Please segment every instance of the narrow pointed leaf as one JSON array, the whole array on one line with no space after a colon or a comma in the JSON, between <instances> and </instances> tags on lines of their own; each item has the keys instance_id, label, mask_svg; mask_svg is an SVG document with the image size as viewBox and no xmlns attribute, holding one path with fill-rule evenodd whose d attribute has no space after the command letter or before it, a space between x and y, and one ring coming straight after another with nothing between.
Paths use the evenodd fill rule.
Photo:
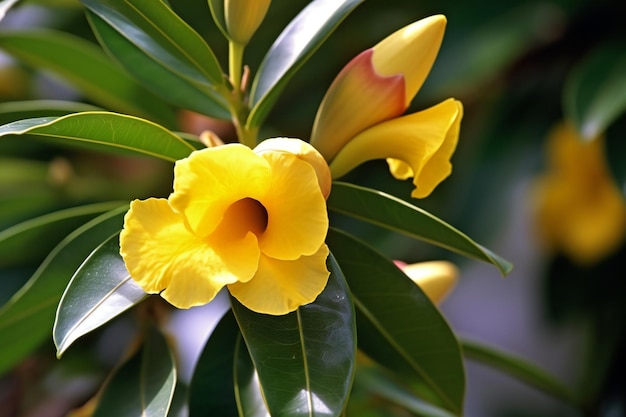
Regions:
<instances>
[{"instance_id":1,"label":"narrow pointed leaf","mask_svg":"<svg viewBox=\"0 0 626 417\"><path fill-rule=\"evenodd\" d=\"M93 251L72 277L59 303L53 328L53 337L57 350L58 358L78 338L106 323L145 299L147 295L143 289L132 280L119 253L118 232Z\"/></svg>"},{"instance_id":2,"label":"narrow pointed leaf","mask_svg":"<svg viewBox=\"0 0 626 417\"><path fill-rule=\"evenodd\" d=\"M0 48L28 66L51 71L67 81L93 102L107 109L150 119L174 128L177 124L172 108L136 82L116 64L110 60L98 46L81 38L62 32L47 30L0 30Z\"/></svg>"},{"instance_id":3,"label":"narrow pointed leaf","mask_svg":"<svg viewBox=\"0 0 626 417\"><path fill-rule=\"evenodd\" d=\"M224 0L208 0L208 2L213 20L220 31L227 39L228 35L226 28L225 16L224 5Z\"/></svg>"},{"instance_id":4,"label":"narrow pointed leaf","mask_svg":"<svg viewBox=\"0 0 626 417\"><path fill-rule=\"evenodd\" d=\"M313 54L339 25L363 0L314 0L308 5L295 17L278 37L264 58L254 79L251 90L251 105L252 109L247 121L247 125L255 127L262 123L276 101L280 93L287 83L296 72Z\"/></svg>"},{"instance_id":5,"label":"narrow pointed leaf","mask_svg":"<svg viewBox=\"0 0 626 417\"><path fill-rule=\"evenodd\" d=\"M239 328L232 312L228 311L212 332L197 362L191 381L189 392L189 417L210 416L234 417L238 415L234 389L234 362L237 340L240 336Z\"/></svg>"},{"instance_id":6,"label":"narrow pointed leaf","mask_svg":"<svg viewBox=\"0 0 626 417\"><path fill-rule=\"evenodd\" d=\"M174 359L165 339L157 330L151 327L147 332L142 348L127 362L118 370L103 391L93 417L134 417L138 416L147 417L167 417L175 391L177 376Z\"/></svg>"},{"instance_id":7,"label":"narrow pointed leaf","mask_svg":"<svg viewBox=\"0 0 626 417\"><path fill-rule=\"evenodd\" d=\"M104 109L83 103L58 100L26 100L24 101L17 101L0 103L0 124L6 124L17 120L41 117L55 117L62 116L73 113L95 111L100 111Z\"/></svg>"},{"instance_id":8,"label":"narrow pointed leaf","mask_svg":"<svg viewBox=\"0 0 626 417\"><path fill-rule=\"evenodd\" d=\"M459 414L463 408L464 386L464 372L460 348L454 335L442 315L418 286L388 259L364 243L342 232L330 229L327 241L345 276L352 293L357 313L357 328L360 348L374 360L398 373L418 378L442 399L444 407Z\"/></svg>"},{"instance_id":9,"label":"narrow pointed leaf","mask_svg":"<svg viewBox=\"0 0 626 417\"><path fill-rule=\"evenodd\" d=\"M73 274L92 250L113 234L122 228L124 214L128 209L128 204L103 214L88 222L71 233L56 246L24 286L0 309L0 347L0 374L29 354L50 336L56 309L64 290Z\"/></svg>"},{"instance_id":10,"label":"narrow pointed leaf","mask_svg":"<svg viewBox=\"0 0 626 417\"><path fill-rule=\"evenodd\" d=\"M342 273L331 254L328 261L331 276L326 288L314 302L286 315L274 316L251 312L231 297L233 310L255 367L268 409L273 417L291 417L320 415L329 416L339 416L343 411L352 383L356 342L353 304Z\"/></svg>"},{"instance_id":11,"label":"narrow pointed leaf","mask_svg":"<svg viewBox=\"0 0 626 417\"><path fill-rule=\"evenodd\" d=\"M380 191L342 182L334 182L328 201L328 206L330 210L347 215L444 248L472 258L494 264L504 276L512 270L512 264L475 242L462 232L431 214L400 199Z\"/></svg>"},{"instance_id":12,"label":"narrow pointed leaf","mask_svg":"<svg viewBox=\"0 0 626 417\"><path fill-rule=\"evenodd\" d=\"M89 220L105 212L120 206L119 202L95 203L94 204L66 209L43 215L20 223L0 231L0 252L2 256L0 260L0 268L14 267L22 265L33 259L42 259L68 234Z\"/></svg>"},{"instance_id":13,"label":"narrow pointed leaf","mask_svg":"<svg viewBox=\"0 0 626 417\"><path fill-rule=\"evenodd\" d=\"M86 7L140 49L148 56L172 72L190 80L210 84L223 84L224 80L220 66L213 52L199 34L162 1L148 0L81 0Z\"/></svg>"},{"instance_id":14,"label":"narrow pointed leaf","mask_svg":"<svg viewBox=\"0 0 626 417\"><path fill-rule=\"evenodd\" d=\"M607 44L597 49L574 69L564 88L564 110L567 118L574 123L583 139L590 140L605 132L608 127L618 118L626 112L626 54L622 44Z\"/></svg>"},{"instance_id":15,"label":"narrow pointed leaf","mask_svg":"<svg viewBox=\"0 0 626 417\"><path fill-rule=\"evenodd\" d=\"M98 149L104 147L114 150L135 154L151 156L173 162L179 159L187 157L195 148L167 129L146 120L130 116L105 112L87 112L71 114L61 117L49 117L21 120L0 126L0 137L7 135L34 135L45 138L92 146Z\"/></svg>"}]
</instances>

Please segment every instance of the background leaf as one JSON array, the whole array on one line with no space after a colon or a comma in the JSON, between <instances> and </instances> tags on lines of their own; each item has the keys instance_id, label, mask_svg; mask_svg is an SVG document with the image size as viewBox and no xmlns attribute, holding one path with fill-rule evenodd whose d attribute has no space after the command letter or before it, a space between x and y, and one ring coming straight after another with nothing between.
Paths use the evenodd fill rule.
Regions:
<instances>
[{"instance_id":1,"label":"background leaf","mask_svg":"<svg viewBox=\"0 0 626 417\"><path fill-rule=\"evenodd\" d=\"M122 228L124 214L129 207L125 205L99 216L80 227L70 234L57 245L25 285L0 309L0 340L4 340L0 347L0 375L28 355L48 337L54 321L54 315L64 289L71 277L91 251L114 233Z\"/></svg>"},{"instance_id":2,"label":"background leaf","mask_svg":"<svg viewBox=\"0 0 626 417\"><path fill-rule=\"evenodd\" d=\"M163 417L167 416L173 399L177 377L174 359L165 339L155 328L149 326L142 348L127 362L119 369L107 385L102 393L93 417L134 417L138 416L149 417Z\"/></svg>"},{"instance_id":3,"label":"background leaf","mask_svg":"<svg viewBox=\"0 0 626 417\"><path fill-rule=\"evenodd\" d=\"M359 5L364 0L314 0L305 7L289 24L276 40L264 58L255 77L251 88L250 99L252 109L246 124L253 127L260 126L286 84L293 75L330 35L347 15Z\"/></svg>"},{"instance_id":4,"label":"background leaf","mask_svg":"<svg viewBox=\"0 0 626 417\"><path fill-rule=\"evenodd\" d=\"M61 116L73 113L93 111L99 111L103 109L84 103L59 100L23 100L25 101L9 102L0 103L0 124L6 124L17 120L40 117Z\"/></svg>"},{"instance_id":5,"label":"background leaf","mask_svg":"<svg viewBox=\"0 0 626 417\"><path fill-rule=\"evenodd\" d=\"M347 280L356 306L359 347L374 360L394 371L413 378L417 377L437 394L443 401L442 405L458 414L463 410L465 382L463 365L458 342L442 315L418 286L413 283L405 274L388 259L363 243L342 232L330 229L327 242Z\"/></svg>"},{"instance_id":6,"label":"background leaf","mask_svg":"<svg viewBox=\"0 0 626 417\"><path fill-rule=\"evenodd\" d=\"M208 339L196 365L191 381L189 392L189 417L206 416L213 416L234 417L238 416L237 406L235 402L234 385L233 377L235 352L237 340L240 336L240 332L233 314L229 310L215 328Z\"/></svg>"},{"instance_id":7,"label":"background leaf","mask_svg":"<svg viewBox=\"0 0 626 417\"><path fill-rule=\"evenodd\" d=\"M98 46L79 37L62 32L38 29L40 30L0 30L0 48L25 64L35 68L49 70L68 81L89 99L107 109L150 119L172 128L177 126L174 113L170 107L136 82L106 56Z\"/></svg>"},{"instance_id":8,"label":"background leaf","mask_svg":"<svg viewBox=\"0 0 626 417\"><path fill-rule=\"evenodd\" d=\"M149 121L130 116L104 112L78 113L56 118L50 117L21 120L0 127L0 137L7 135L21 135L26 134L81 144L100 149L106 148L137 155L141 154L159 158L172 162L187 157L195 148L170 131Z\"/></svg>"},{"instance_id":9,"label":"background leaf","mask_svg":"<svg viewBox=\"0 0 626 417\"><path fill-rule=\"evenodd\" d=\"M600 134L604 133L611 124L626 111L626 53L621 43L619 44L606 44L596 50L573 70L564 88L564 109L567 118L574 122L582 138L590 140Z\"/></svg>"},{"instance_id":10,"label":"background leaf","mask_svg":"<svg viewBox=\"0 0 626 417\"><path fill-rule=\"evenodd\" d=\"M269 413L267 409L257 373L247 348L240 334L237 340L235 352L234 378L235 396L237 402L237 406L240 411L240 416L244 417L268 417Z\"/></svg>"},{"instance_id":11,"label":"background leaf","mask_svg":"<svg viewBox=\"0 0 626 417\"><path fill-rule=\"evenodd\" d=\"M330 210L350 216L412 237L494 265L505 275L511 271L512 265L507 261L471 240L468 236L431 214L402 200L380 191L342 182L334 182L327 204Z\"/></svg>"},{"instance_id":12,"label":"background leaf","mask_svg":"<svg viewBox=\"0 0 626 417\"><path fill-rule=\"evenodd\" d=\"M292 417L318 415L339 416L345 406L352 382L356 344L354 321L354 308L342 273L333 257L329 255L328 264L331 276L326 287L313 303L301 307L294 312L280 316L265 315L250 311L231 297L233 310L256 369L268 408L273 417Z\"/></svg>"},{"instance_id":13,"label":"background leaf","mask_svg":"<svg viewBox=\"0 0 626 417\"><path fill-rule=\"evenodd\" d=\"M119 253L119 234L116 233L92 252L76 272L67 286L58 306L53 331L53 337L57 350L58 358L78 338L108 322L130 308L147 298L148 294L131 278Z\"/></svg>"},{"instance_id":14,"label":"background leaf","mask_svg":"<svg viewBox=\"0 0 626 417\"><path fill-rule=\"evenodd\" d=\"M61 239L81 225L93 218L122 204L118 202L107 202L66 209L44 215L22 222L4 230L0 231L0 253L4 254L0 260L0 268L19 266L24 264L31 259L43 259ZM58 241L53 238L59 236Z\"/></svg>"}]
</instances>

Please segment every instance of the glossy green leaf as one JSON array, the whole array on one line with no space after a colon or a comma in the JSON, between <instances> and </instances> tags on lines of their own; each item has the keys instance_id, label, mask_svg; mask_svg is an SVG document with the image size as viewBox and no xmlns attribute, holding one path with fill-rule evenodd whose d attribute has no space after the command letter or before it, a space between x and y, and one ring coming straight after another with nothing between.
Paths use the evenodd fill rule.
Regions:
<instances>
[{"instance_id":1,"label":"glossy green leaf","mask_svg":"<svg viewBox=\"0 0 626 417\"><path fill-rule=\"evenodd\" d=\"M72 114L57 118L49 117L21 120L0 126L0 137L7 135L34 135L46 138L85 144L101 150L103 146L109 149L160 158L172 162L187 157L195 148L170 131L149 121L131 116L105 112L87 112Z\"/></svg>"},{"instance_id":2,"label":"glossy green leaf","mask_svg":"<svg viewBox=\"0 0 626 417\"><path fill-rule=\"evenodd\" d=\"M20 223L0 231L0 252L2 256L0 260L0 268L13 267L23 265L33 260L40 262L67 234L94 217L121 205L118 201L94 204L66 209L43 215Z\"/></svg>"},{"instance_id":3,"label":"glossy green leaf","mask_svg":"<svg viewBox=\"0 0 626 417\"><path fill-rule=\"evenodd\" d=\"M465 385L464 372L460 349L454 334L439 311L418 286L413 283L393 262L364 243L342 232L330 229L327 241L348 282L356 306L359 347L375 361L401 374L418 378L440 397L445 407L456 413L462 411Z\"/></svg>"},{"instance_id":4,"label":"glossy green leaf","mask_svg":"<svg viewBox=\"0 0 626 417\"><path fill-rule=\"evenodd\" d=\"M467 340L461 342L463 353L466 358L483 364L499 370L508 374L553 397L570 404L576 408L581 408L581 399L578 398L565 386L543 370L532 364L519 358L479 343Z\"/></svg>"},{"instance_id":5,"label":"glossy green leaf","mask_svg":"<svg viewBox=\"0 0 626 417\"><path fill-rule=\"evenodd\" d=\"M234 384L236 401L240 416L251 417L267 417L269 413L266 406L257 373L247 348L241 336L237 340L234 371Z\"/></svg>"},{"instance_id":6,"label":"glossy green leaf","mask_svg":"<svg viewBox=\"0 0 626 417\"><path fill-rule=\"evenodd\" d=\"M224 0L208 0L208 2L213 20L220 31L224 36L224 37L228 38L228 34L226 28L225 16L224 5Z\"/></svg>"},{"instance_id":7,"label":"glossy green leaf","mask_svg":"<svg viewBox=\"0 0 626 417\"><path fill-rule=\"evenodd\" d=\"M240 336L239 328L232 312L228 311L215 328L209 337L198 359L191 381L189 392L189 417L210 416L236 417L238 415L234 392L233 366L237 341Z\"/></svg>"},{"instance_id":8,"label":"glossy green leaf","mask_svg":"<svg viewBox=\"0 0 626 417\"><path fill-rule=\"evenodd\" d=\"M27 100L25 101L5 102L0 104L0 124L6 124L17 120L41 117L55 117L62 116L73 113L95 111L99 111L103 109L94 106L82 103L76 102L57 100Z\"/></svg>"},{"instance_id":9,"label":"glossy green leaf","mask_svg":"<svg viewBox=\"0 0 626 417\"><path fill-rule=\"evenodd\" d=\"M305 7L290 23L276 40L264 58L254 79L251 89L251 105L252 109L246 124L253 127L260 126L276 101L280 93L287 83L296 72L313 54L339 25L363 0L314 0Z\"/></svg>"},{"instance_id":10,"label":"glossy green leaf","mask_svg":"<svg viewBox=\"0 0 626 417\"><path fill-rule=\"evenodd\" d=\"M573 121L578 130L581 137L587 140L591 140L604 132L615 120L626 112L626 52L622 44L607 44L595 50L589 57L574 68L564 88L564 110L567 118Z\"/></svg>"},{"instance_id":11,"label":"glossy green leaf","mask_svg":"<svg viewBox=\"0 0 626 417\"><path fill-rule=\"evenodd\" d=\"M75 230L59 243L47 257L25 285L0 309L0 347L0 374L27 356L45 340L50 337L56 309L64 290L72 276L92 250L122 227L124 213L128 210L128 204L99 216Z\"/></svg>"},{"instance_id":12,"label":"glossy green leaf","mask_svg":"<svg viewBox=\"0 0 626 417\"><path fill-rule=\"evenodd\" d=\"M156 12L154 17L151 11L148 18L144 9L141 14L125 2L116 2L115 8L90 0L83 1L89 8L87 15L90 24L102 47L130 73L148 89L173 104L211 116L229 120L228 104L224 96L227 91L219 68L219 81L215 79L217 70L213 67L217 64L210 49L199 36L172 12L170 8L161 2L155 2ZM186 26L180 35L172 39L158 28L152 18L173 22L175 28ZM144 3L141 8L152 9ZM207 65L206 72L203 65Z\"/></svg>"},{"instance_id":13,"label":"glossy green leaf","mask_svg":"<svg viewBox=\"0 0 626 417\"><path fill-rule=\"evenodd\" d=\"M301 307L294 312L279 317L252 312L231 297L233 310L256 370L264 397L271 415L275 417L292 417L318 415L339 416L344 408L352 383L356 344L354 309L347 285L340 269L331 255L327 261L331 276L325 289L313 303Z\"/></svg>"},{"instance_id":14,"label":"glossy green leaf","mask_svg":"<svg viewBox=\"0 0 626 417\"><path fill-rule=\"evenodd\" d=\"M431 214L400 199L380 191L342 182L334 182L328 201L328 206L330 210L350 216L447 249L469 257L493 264L505 275L511 271L512 265L507 261L472 240L468 236Z\"/></svg>"},{"instance_id":15,"label":"glossy green leaf","mask_svg":"<svg viewBox=\"0 0 626 417\"><path fill-rule=\"evenodd\" d=\"M358 367L355 378L355 386L368 392L370 397L374 397L373 401L380 402L377 398L383 398L393 405L393 409L399 407L409 411L421 417L455 417L449 411L435 406L424 400L418 397L415 393L408 391L406 387L400 385L395 381L385 372L373 366Z\"/></svg>"},{"instance_id":16,"label":"glossy green leaf","mask_svg":"<svg viewBox=\"0 0 626 417\"><path fill-rule=\"evenodd\" d=\"M78 338L103 325L145 299L148 295L130 276L127 270L119 252L119 237L117 232L92 252L72 277L59 303L53 328L53 339L57 349L57 356L60 357L69 346Z\"/></svg>"},{"instance_id":17,"label":"glossy green leaf","mask_svg":"<svg viewBox=\"0 0 626 417\"><path fill-rule=\"evenodd\" d=\"M92 101L105 108L123 113L135 115L159 122L169 127L175 127L177 123L172 109L161 100L139 85L117 65L112 62L98 46L81 38L62 32L47 30L6 30L0 32L0 48L22 62L32 67L51 71L65 79Z\"/></svg>"},{"instance_id":18,"label":"glossy green leaf","mask_svg":"<svg viewBox=\"0 0 626 417\"><path fill-rule=\"evenodd\" d=\"M93 416L98 417L138 417L167 417L173 399L176 385L177 374L174 359L166 340L156 329L150 327L147 331L142 347L129 361L122 365L109 382L102 393Z\"/></svg>"}]
</instances>

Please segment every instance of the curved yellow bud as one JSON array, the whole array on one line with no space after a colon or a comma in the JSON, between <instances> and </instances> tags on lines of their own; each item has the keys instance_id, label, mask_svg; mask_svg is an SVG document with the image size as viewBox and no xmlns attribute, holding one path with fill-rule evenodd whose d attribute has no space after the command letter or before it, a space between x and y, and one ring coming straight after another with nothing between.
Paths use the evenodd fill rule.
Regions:
<instances>
[{"instance_id":1,"label":"curved yellow bud","mask_svg":"<svg viewBox=\"0 0 626 417\"><path fill-rule=\"evenodd\" d=\"M433 303L440 304L455 286L458 279L459 271L455 265L447 261L429 261L405 265L399 265L403 272L413 281L417 284Z\"/></svg>"},{"instance_id":2,"label":"curved yellow bud","mask_svg":"<svg viewBox=\"0 0 626 417\"><path fill-rule=\"evenodd\" d=\"M262 155L265 152L287 152L295 155L300 159L310 164L314 169L324 198L327 198L330 193L332 180L329 166L321 154L311 145L299 139L291 138L271 138L263 141L254 148L255 153Z\"/></svg>"},{"instance_id":3,"label":"curved yellow bud","mask_svg":"<svg viewBox=\"0 0 626 417\"><path fill-rule=\"evenodd\" d=\"M231 40L239 44L243 45L247 44L260 25L264 18L272 0L225 0L225 13L226 29Z\"/></svg>"},{"instance_id":4,"label":"curved yellow bud","mask_svg":"<svg viewBox=\"0 0 626 417\"><path fill-rule=\"evenodd\" d=\"M405 82L405 105L408 106L423 84L434 63L442 42L446 24L446 18L442 15L435 15L420 20L395 32L374 46L373 65L377 73L381 76L392 76L398 74L403 74Z\"/></svg>"},{"instance_id":5,"label":"curved yellow bud","mask_svg":"<svg viewBox=\"0 0 626 417\"><path fill-rule=\"evenodd\" d=\"M336 156L330 164L332 178L340 177L366 161L378 159L387 159L392 173L398 180L413 177L415 188L411 196L415 198L423 198L429 195L437 185L451 173L452 168L450 159L457 145L463 109L460 101L449 99L426 110L390 120L371 127L353 138Z\"/></svg>"}]
</instances>

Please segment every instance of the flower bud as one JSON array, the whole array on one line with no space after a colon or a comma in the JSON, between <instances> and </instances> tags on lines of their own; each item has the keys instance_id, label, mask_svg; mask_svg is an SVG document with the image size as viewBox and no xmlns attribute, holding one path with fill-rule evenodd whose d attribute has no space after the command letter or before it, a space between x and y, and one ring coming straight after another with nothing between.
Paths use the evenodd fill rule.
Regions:
<instances>
[{"instance_id":1,"label":"flower bud","mask_svg":"<svg viewBox=\"0 0 626 417\"><path fill-rule=\"evenodd\" d=\"M225 0L225 11L226 29L231 40L239 44L243 45L247 44L264 19L270 4L272 0Z\"/></svg>"}]
</instances>

